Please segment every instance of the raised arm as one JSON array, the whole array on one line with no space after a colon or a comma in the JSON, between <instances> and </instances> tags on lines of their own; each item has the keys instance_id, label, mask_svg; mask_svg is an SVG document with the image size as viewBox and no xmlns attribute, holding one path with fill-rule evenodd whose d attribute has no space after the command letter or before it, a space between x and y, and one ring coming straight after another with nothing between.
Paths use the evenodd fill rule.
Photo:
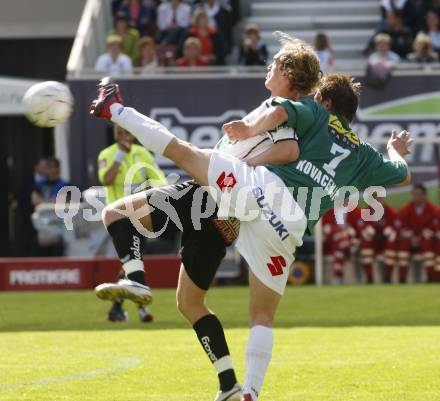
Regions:
<instances>
[{"instance_id":1,"label":"raised arm","mask_svg":"<svg viewBox=\"0 0 440 401\"><path fill-rule=\"evenodd\" d=\"M387 148L388 156L391 161L397 161L402 163L406 166L407 172L407 176L405 180L397 185L408 185L411 181L411 176L409 168L404 156L410 153L409 148L413 141L407 131L403 131L398 134L396 130L393 130L391 134L390 140L388 141Z\"/></svg>"},{"instance_id":2,"label":"raised arm","mask_svg":"<svg viewBox=\"0 0 440 401\"><path fill-rule=\"evenodd\" d=\"M288 114L284 107L280 106L271 106L262 114L257 118L251 121L238 120L227 123L223 125L223 129L230 139L237 140L242 140L274 129L288 120Z\"/></svg>"},{"instance_id":3,"label":"raised arm","mask_svg":"<svg viewBox=\"0 0 440 401\"><path fill-rule=\"evenodd\" d=\"M298 142L294 140L290 140L286 141L281 141L273 144L270 148L258 155L248 160L247 165L254 166L266 164L281 165L290 163L298 159L300 152Z\"/></svg>"}]
</instances>

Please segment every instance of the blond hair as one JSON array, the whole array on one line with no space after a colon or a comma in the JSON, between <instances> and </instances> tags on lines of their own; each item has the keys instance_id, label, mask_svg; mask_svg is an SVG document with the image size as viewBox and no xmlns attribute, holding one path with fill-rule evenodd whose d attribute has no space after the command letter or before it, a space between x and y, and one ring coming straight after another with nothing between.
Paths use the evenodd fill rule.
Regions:
<instances>
[{"instance_id":1,"label":"blond hair","mask_svg":"<svg viewBox=\"0 0 440 401\"><path fill-rule=\"evenodd\" d=\"M290 90L296 90L302 95L307 95L311 93L319 82L321 75L320 64L319 59L312 47L300 39L294 38L284 32L276 31L274 35L281 45L280 64L280 69L286 73L290 83Z\"/></svg>"},{"instance_id":2,"label":"blond hair","mask_svg":"<svg viewBox=\"0 0 440 401\"><path fill-rule=\"evenodd\" d=\"M413 44L413 48L415 52L423 51L425 47L426 48L432 49L432 43L431 39L429 35L423 32L419 32L414 40Z\"/></svg>"},{"instance_id":3,"label":"blond hair","mask_svg":"<svg viewBox=\"0 0 440 401\"><path fill-rule=\"evenodd\" d=\"M139 42L138 46L140 50L145 46L150 46L155 47L155 44L154 39L150 36L145 36L140 39Z\"/></svg>"},{"instance_id":4,"label":"blond hair","mask_svg":"<svg viewBox=\"0 0 440 401\"><path fill-rule=\"evenodd\" d=\"M379 33L381 34L377 34L374 38L374 43L377 44L381 43L385 43L389 45L391 43L391 39L390 35L389 35L385 33Z\"/></svg>"},{"instance_id":5,"label":"blond hair","mask_svg":"<svg viewBox=\"0 0 440 401\"><path fill-rule=\"evenodd\" d=\"M201 44L200 40L196 37L189 37L185 40L184 44L184 48L189 48L187 47L193 46L197 47L199 51L201 48Z\"/></svg>"},{"instance_id":6,"label":"blond hair","mask_svg":"<svg viewBox=\"0 0 440 401\"><path fill-rule=\"evenodd\" d=\"M199 7L195 9L192 16L192 26L197 26L199 18L203 16L207 18L209 18L208 14L205 11L202 7Z\"/></svg>"},{"instance_id":7,"label":"blond hair","mask_svg":"<svg viewBox=\"0 0 440 401\"><path fill-rule=\"evenodd\" d=\"M118 44L122 45L122 38L120 35L114 34L109 34L106 40L106 45L110 45L114 43L118 43Z\"/></svg>"}]
</instances>

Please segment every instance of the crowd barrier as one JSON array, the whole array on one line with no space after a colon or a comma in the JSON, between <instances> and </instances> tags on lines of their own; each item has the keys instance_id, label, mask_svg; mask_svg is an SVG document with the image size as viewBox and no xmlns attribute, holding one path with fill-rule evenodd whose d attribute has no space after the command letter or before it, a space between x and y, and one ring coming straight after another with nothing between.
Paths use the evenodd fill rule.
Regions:
<instances>
[{"instance_id":1,"label":"crowd barrier","mask_svg":"<svg viewBox=\"0 0 440 401\"><path fill-rule=\"evenodd\" d=\"M61 258L0 258L0 291L47 290L67 290L90 289L104 282L115 282L121 267L119 260L106 258ZM148 283L153 288L176 288L177 284L180 264L180 258L176 255L144 256L144 262L148 276Z\"/></svg>"}]
</instances>

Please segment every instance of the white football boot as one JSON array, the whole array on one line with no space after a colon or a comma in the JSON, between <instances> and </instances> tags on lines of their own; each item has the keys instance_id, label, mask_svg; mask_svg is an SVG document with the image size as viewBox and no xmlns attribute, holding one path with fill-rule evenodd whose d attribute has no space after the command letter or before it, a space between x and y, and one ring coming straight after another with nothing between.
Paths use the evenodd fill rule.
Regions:
<instances>
[{"instance_id":1,"label":"white football boot","mask_svg":"<svg viewBox=\"0 0 440 401\"><path fill-rule=\"evenodd\" d=\"M226 392L219 391L214 401L241 401L242 393L242 389L241 387L237 382L232 389Z\"/></svg>"},{"instance_id":2,"label":"white football boot","mask_svg":"<svg viewBox=\"0 0 440 401\"><path fill-rule=\"evenodd\" d=\"M103 300L108 300L113 302L128 299L141 306L149 305L152 301L152 292L149 287L128 279L123 279L115 283L106 283L98 285L95 289L96 296Z\"/></svg>"}]
</instances>

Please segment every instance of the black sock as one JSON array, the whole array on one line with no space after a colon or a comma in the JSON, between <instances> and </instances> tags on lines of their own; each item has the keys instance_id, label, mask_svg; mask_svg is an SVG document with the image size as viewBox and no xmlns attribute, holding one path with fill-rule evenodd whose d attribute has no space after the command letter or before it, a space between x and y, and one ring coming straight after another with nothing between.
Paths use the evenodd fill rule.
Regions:
<instances>
[{"instance_id":1,"label":"black sock","mask_svg":"<svg viewBox=\"0 0 440 401\"><path fill-rule=\"evenodd\" d=\"M129 218L123 218L112 223L106 228L111 237L121 263L123 264L131 260L142 260L143 250L143 239L131 222ZM127 277L132 280L145 285L144 270L140 270L128 274Z\"/></svg>"},{"instance_id":2,"label":"black sock","mask_svg":"<svg viewBox=\"0 0 440 401\"><path fill-rule=\"evenodd\" d=\"M140 271L137 271L127 274L127 277L128 279L144 285L146 285L145 277L145 273L146 272L138 270Z\"/></svg>"},{"instance_id":3,"label":"black sock","mask_svg":"<svg viewBox=\"0 0 440 401\"><path fill-rule=\"evenodd\" d=\"M213 364L217 361L226 356L229 356L229 351L223 329L222 324L216 316L212 314L208 314L197 321L193 327L202 346L210 360ZM218 373L221 391L229 391L237 382L234 370L232 368L224 370L220 373Z\"/></svg>"}]
</instances>

